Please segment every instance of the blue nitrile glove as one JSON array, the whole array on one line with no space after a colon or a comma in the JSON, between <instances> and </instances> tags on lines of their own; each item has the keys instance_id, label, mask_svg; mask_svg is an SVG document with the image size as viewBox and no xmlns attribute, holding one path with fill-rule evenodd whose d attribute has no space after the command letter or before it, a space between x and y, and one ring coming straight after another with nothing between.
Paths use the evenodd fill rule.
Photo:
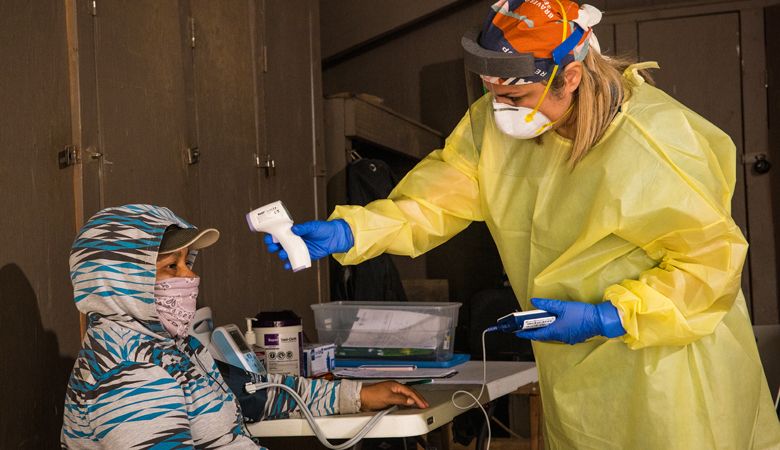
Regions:
<instances>
[{"instance_id":1,"label":"blue nitrile glove","mask_svg":"<svg viewBox=\"0 0 780 450\"><path fill-rule=\"evenodd\" d=\"M580 343L594 336L601 335L610 338L621 336L625 334L617 309L609 301L598 304L592 304L574 301L564 301L548 299L532 298L531 303L537 308L550 312L556 316L556 321L545 327L515 333L516 337L541 341L558 341L570 344Z\"/></svg>"},{"instance_id":2,"label":"blue nitrile glove","mask_svg":"<svg viewBox=\"0 0 780 450\"><path fill-rule=\"evenodd\" d=\"M342 219L337 219L330 221L311 221L293 225L291 231L303 239L308 249L312 261L318 260L331 254L347 252L354 244L352 232L347 222ZM287 252L283 250L280 244L274 243L271 235L265 234L264 241L269 252L274 253L278 252L279 258L285 262L284 268L289 270L291 267L289 263Z\"/></svg>"}]
</instances>

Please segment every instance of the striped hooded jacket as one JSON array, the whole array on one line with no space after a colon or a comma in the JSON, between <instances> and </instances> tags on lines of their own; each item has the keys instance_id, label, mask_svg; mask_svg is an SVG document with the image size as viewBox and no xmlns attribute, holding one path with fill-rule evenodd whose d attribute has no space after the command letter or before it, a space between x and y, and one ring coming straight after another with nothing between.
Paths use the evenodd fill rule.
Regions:
<instances>
[{"instance_id":1,"label":"striped hooded jacket","mask_svg":"<svg viewBox=\"0 0 780 450\"><path fill-rule=\"evenodd\" d=\"M173 339L161 325L157 315L153 293L156 274L156 257L163 232L172 224L186 229L193 227L166 208L145 205L128 205L101 210L84 225L73 245L69 260L76 307L88 317L88 327L67 388L61 437L61 447L77 449L202 448L257 449L258 445L248 436L235 396L226 385L207 349L196 338ZM315 415L350 413L359 410L360 383L311 380L297 377L271 375L269 380L295 387ZM264 400L263 419L299 415L299 406L285 392L259 391ZM197 252L189 254L189 263L193 262Z\"/></svg>"}]
</instances>

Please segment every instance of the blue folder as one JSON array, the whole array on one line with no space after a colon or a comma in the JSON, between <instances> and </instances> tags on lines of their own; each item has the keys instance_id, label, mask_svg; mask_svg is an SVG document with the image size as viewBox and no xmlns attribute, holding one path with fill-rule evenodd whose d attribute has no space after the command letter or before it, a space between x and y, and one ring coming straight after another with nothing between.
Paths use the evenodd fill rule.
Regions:
<instances>
[{"instance_id":1,"label":"blue folder","mask_svg":"<svg viewBox=\"0 0 780 450\"><path fill-rule=\"evenodd\" d=\"M444 361L423 361L401 360L373 359L353 359L335 358L335 367L349 367L372 366L409 366L413 365L419 368L449 368L463 363L470 360L470 354L465 354L455 353L452 359Z\"/></svg>"}]
</instances>

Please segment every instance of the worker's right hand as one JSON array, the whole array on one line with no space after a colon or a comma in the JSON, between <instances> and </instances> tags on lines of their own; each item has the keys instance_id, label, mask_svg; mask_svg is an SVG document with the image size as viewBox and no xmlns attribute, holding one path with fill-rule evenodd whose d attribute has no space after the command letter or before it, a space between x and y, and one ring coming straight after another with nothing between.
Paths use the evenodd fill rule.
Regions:
<instances>
[{"instance_id":1,"label":"worker's right hand","mask_svg":"<svg viewBox=\"0 0 780 450\"><path fill-rule=\"evenodd\" d=\"M336 219L331 221L311 221L293 225L291 231L303 239L308 249L312 262L334 253L343 253L349 251L354 244L352 231L346 221L342 219ZM271 235L265 234L264 241L269 252L278 254L279 258L284 262L285 269L291 269L287 253L278 243L274 243Z\"/></svg>"},{"instance_id":2,"label":"worker's right hand","mask_svg":"<svg viewBox=\"0 0 780 450\"><path fill-rule=\"evenodd\" d=\"M593 304L576 301L564 301L552 299L532 298L531 303L535 307L556 315L556 320L545 327L516 332L516 337L539 341L556 341L574 345L595 336L600 335L610 338L623 336L626 332L622 325L618 310L609 301Z\"/></svg>"}]
</instances>

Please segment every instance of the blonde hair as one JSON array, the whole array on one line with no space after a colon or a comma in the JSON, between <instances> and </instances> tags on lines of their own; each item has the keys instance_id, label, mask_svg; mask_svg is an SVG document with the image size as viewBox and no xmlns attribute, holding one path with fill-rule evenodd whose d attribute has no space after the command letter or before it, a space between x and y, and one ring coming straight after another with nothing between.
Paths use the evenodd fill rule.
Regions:
<instances>
[{"instance_id":1,"label":"blonde hair","mask_svg":"<svg viewBox=\"0 0 780 450\"><path fill-rule=\"evenodd\" d=\"M573 168L603 136L617 114L621 105L631 97L631 86L623 76L623 73L632 62L626 58L611 57L607 58L594 51L589 51L582 63L583 68L580 83L574 94L573 107L569 117L565 119L564 125L572 126L574 131L573 145L569 159L569 165ZM552 90L553 94L560 94L565 85L565 78L562 74L553 80ZM653 83L652 78L644 70L640 70L641 74L649 83Z\"/></svg>"}]
</instances>

